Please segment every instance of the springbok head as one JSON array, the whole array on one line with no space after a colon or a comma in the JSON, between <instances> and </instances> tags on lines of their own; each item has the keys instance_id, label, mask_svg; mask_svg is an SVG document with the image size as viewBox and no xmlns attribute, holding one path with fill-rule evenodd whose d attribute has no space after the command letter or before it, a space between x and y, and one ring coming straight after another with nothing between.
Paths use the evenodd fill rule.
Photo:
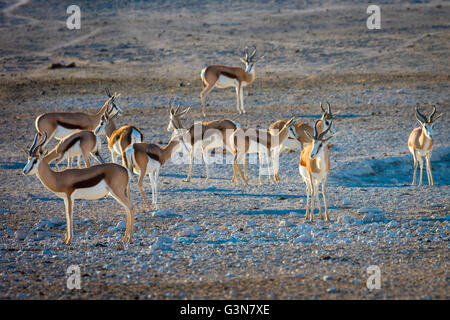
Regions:
<instances>
[{"instance_id":1,"label":"springbok head","mask_svg":"<svg viewBox=\"0 0 450 320\"><path fill-rule=\"evenodd\" d=\"M44 135L43 139L38 145L37 142L39 134L40 133L36 133L32 146L29 148L27 156L28 156L28 161L24 168L23 169L23 174L26 175L33 175L37 173L37 169L40 161L42 161L42 155L40 151L40 147L46 142L47 138L47 134L45 132Z\"/></svg>"},{"instance_id":2,"label":"springbok head","mask_svg":"<svg viewBox=\"0 0 450 320\"><path fill-rule=\"evenodd\" d=\"M320 107L323 112L321 120L322 120L323 126L323 130L325 130L330 129L330 133L334 134L334 131L332 127L332 120L336 117L332 114L330 105L327 101L327 110L324 109L321 101L320 103Z\"/></svg>"},{"instance_id":3,"label":"springbok head","mask_svg":"<svg viewBox=\"0 0 450 320\"><path fill-rule=\"evenodd\" d=\"M312 139L312 148L310 153L310 157L311 159L315 159L319 153L323 148L324 144L330 139L334 136L332 135L326 138L324 138L327 133L330 129L332 124L332 120L330 120L330 126L319 134L318 135L318 131L317 126L320 120L317 120L314 127L314 136L311 136L308 131L304 131L307 136L311 139Z\"/></svg>"},{"instance_id":4,"label":"springbok head","mask_svg":"<svg viewBox=\"0 0 450 320\"><path fill-rule=\"evenodd\" d=\"M100 121L97 127L95 128L94 133L96 135L102 135L106 134L106 127L110 120L111 120L119 113L118 109L117 111L113 113L113 111L115 107L113 105L109 110L109 106L108 106L106 111L102 116Z\"/></svg>"},{"instance_id":5,"label":"springbok head","mask_svg":"<svg viewBox=\"0 0 450 320\"><path fill-rule=\"evenodd\" d=\"M110 114L115 108L116 110L115 114L116 113L123 113L123 111L120 107L117 102L117 98L120 97L120 94L114 93L115 94L111 94L108 88L106 88L105 91L109 99L109 105L113 106L112 107L109 111ZM107 111L108 113L108 109L107 107Z\"/></svg>"},{"instance_id":6,"label":"springbok head","mask_svg":"<svg viewBox=\"0 0 450 320\"><path fill-rule=\"evenodd\" d=\"M176 130L183 128L184 128L181 119L190 109L190 107L188 107L182 111L180 111L180 105L175 108L169 102L169 108L170 106L169 113L170 117L169 122L169 124L167 128L167 131L171 131Z\"/></svg>"},{"instance_id":7,"label":"springbok head","mask_svg":"<svg viewBox=\"0 0 450 320\"><path fill-rule=\"evenodd\" d=\"M442 116L442 113L439 115L435 117L436 111L436 106L433 105L433 110L431 114L427 117L421 113L420 113L419 109L419 105L417 104L415 109L416 111L415 115L417 120L418 120L422 127L425 131L425 135L430 138L432 138L432 131L434 123L438 118Z\"/></svg>"},{"instance_id":8,"label":"springbok head","mask_svg":"<svg viewBox=\"0 0 450 320\"><path fill-rule=\"evenodd\" d=\"M253 50L251 54L249 52L247 47L246 47L244 52L245 56L244 58L240 58L241 62L242 62L245 64L246 68L246 72L248 73L252 71L255 63L258 61L260 61L265 57L263 56L257 59L259 60L255 59L256 51L256 47L253 47Z\"/></svg>"}]
</instances>

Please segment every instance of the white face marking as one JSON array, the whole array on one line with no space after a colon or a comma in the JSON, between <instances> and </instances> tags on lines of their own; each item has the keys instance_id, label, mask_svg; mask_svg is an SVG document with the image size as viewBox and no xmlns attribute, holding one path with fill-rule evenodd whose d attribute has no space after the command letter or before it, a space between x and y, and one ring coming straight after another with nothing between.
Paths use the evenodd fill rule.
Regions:
<instances>
[{"instance_id":1,"label":"white face marking","mask_svg":"<svg viewBox=\"0 0 450 320\"><path fill-rule=\"evenodd\" d=\"M107 121L103 119L102 119L97 127L95 128L94 133L96 135L100 135L105 134L105 129Z\"/></svg>"},{"instance_id":2,"label":"white face marking","mask_svg":"<svg viewBox=\"0 0 450 320\"><path fill-rule=\"evenodd\" d=\"M33 157L29 159L23 170L23 174L26 175L32 175L37 173L37 168L39 163L39 159L36 158L38 157Z\"/></svg>"},{"instance_id":3,"label":"white face marking","mask_svg":"<svg viewBox=\"0 0 450 320\"><path fill-rule=\"evenodd\" d=\"M167 126L167 131L170 131L174 130L173 120L173 116L174 115L170 114L170 118L168 128Z\"/></svg>"},{"instance_id":4,"label":"white face marking","mask_svg":"<svg viewBox=\"0 0 450 320\"><path fill-rule=\"evenodd\" d=\"M312 149L310 153L310 157L311 159L315 159L317 156L319 152L322 148L323 144L322 141L313 140L313 145Z\"/></svg>"},{"instance_id":5,"label":"white face marking","mask_svg":"<svg viewBox=\"0 0 450 320\"><path fill-rule=\"evenodd\" d=\"M433 124L431 124L431 125L427 123L423 125L425 131L425 135L429 138L431 139L432 137L433 132L432 131Z\"/></svg>"}]
</instances>

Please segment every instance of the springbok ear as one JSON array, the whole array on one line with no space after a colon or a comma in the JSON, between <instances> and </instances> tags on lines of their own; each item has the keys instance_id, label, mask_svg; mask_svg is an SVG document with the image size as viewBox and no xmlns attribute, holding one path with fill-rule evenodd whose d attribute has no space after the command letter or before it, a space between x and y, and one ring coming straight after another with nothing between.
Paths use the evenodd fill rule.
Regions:
<instances>
[{"instance_id":1,"label":"springbok ear","mask_svg":"<svg viewBox=\"0 0 450 320\"><path fill-rule=\"evenodd\" d=\"M443 115L443 113L440 114L436 117L433 119L433 123Z\"/></svg>"},{"instance_id":2,"label":"springbok ear","mask_svg":"<svg viewBox=\"0 0 450 320\"><path fill-rule=\"evenodd\" d=\"M240 61L245 64L247 64L247 61L242 58L240 58Z\"/></svg>"},{"instance_id":3,"label":"springbok ear","mask_svg":"<svg viewBox=\"0 0 450 320\"><path fill-rule=\"evenodd\" d=\"M293 117L286 122L286 126L292 126L295 122L294 123L295 117Z\"/></svg>"}]
</instances>

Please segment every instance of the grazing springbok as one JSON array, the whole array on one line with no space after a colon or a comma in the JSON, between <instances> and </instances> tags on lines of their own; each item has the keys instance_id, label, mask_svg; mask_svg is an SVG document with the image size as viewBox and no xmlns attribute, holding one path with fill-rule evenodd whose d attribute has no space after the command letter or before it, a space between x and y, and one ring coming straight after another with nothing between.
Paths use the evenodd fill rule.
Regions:
<instances>
[{"instance_id":1,"label":"grazing springbok","mask_svg":"<svg viewBox=\"0 0 450 320\"><path fill-rule=\"evenodd\" d=\"M35 121L35 126L41 140L45 133L48 138L44 145L42 147L43 150L47 143L53 138L60 140L75 132L82 130L89 130L93 131L98 125L103 115L108 109L109 105L112 106L111 110L116 109L116 113L123 111L117 104L116 98L121 95L115 94L112 95L107 91L109 97L104 104L96 114L90 114L79 112L58 112L46 113L38 116Z\"/></svg>"},{"instance_id":2,"label":"grazing springbok","mask_svg":"<svg viewBox=\"0 0 450 320\"><path fill-rule=\"evenodd\" d=\"M247 129L239 128L234 132L230 138L231 145L234 156L233 165L233 182L237 177L238 172L244 183L247 185L247 177L243 175L240 164L244 160L244 167L246 154L258 153L259 157L259 181L262 185L262 164L264 159L267 161L269 173L269 180L271 177L271 151L285 141L290 133L296 138L296 132L293 127L294 123L294 118L290 118L277 134L273 134L266 130L254 129Z\"/></svg>"},{"instance_id":3,"label":"grazing springbok","mask_svg":"<svg viewBox=\"0 0 450 320\"><path fill-rule=\"evenodd\" d=\"M81 168L81 155L83 156L86 167L90 167L89 153L100 163L105 163L99 152L101 147L100 137L97 137L92 131L82 130L83 131L76 132L62 139L53 150L44 156L44 160L50 164L54 159L58 170L58 164L67 159L68 161L68 168L71 168L72 160L74 157L78 156L78 167Z\"/></svg>"},{"instance_id":4,"label":"grazing springbok","mask_svg":"<svg viewBox=\"0 0 450 320\"><path fill-rule=\"evenodd\" d=\"M283 150L288 149L298 149L302 150L305 144L309 144L313 141L309 137L305 132L307 132L312 136L314 132L314 128L307 124L302 122L296 121L294 126L297 136L297 138L290 134L286 140L277 148L275 148L272 154L273 158L274 168L274 177L276 181L280 181L279 172L279 156ZM330 133L334 133L332 126L331 128L332 121L335 117L332 113L330 104L327 102L328 109L326 111L323 107L321 101L320 107L323 113L318 125L318 132L320 133L330 128ZM287 119L279 120L271 124L269 128L269 132L273 133L277 130L279 131L284 125L287 121Z\"/></svg>"},{"instance_id":5,"label":"grazing springbok","mask_svg":"<svg viewBox=\"0 0 450 320\"><path fill-rule=\"evenodd\" d=\"M52 170L47 162L41 156L41 150L39 150L44 144L47 138L45 131L41 142L37 145L38 133L36 133L33 144L28 152L28 161L23 170L23 175L32 175L36 174L44 186L56 195L64 200L65 204L67 225L64 243L69 244L73 237L73 221L72 216L74 199L83 199L92 200L101 198L110 195L125 208L127 215L127 222L125 234L122 241L125 242L130 242L133 236L134 218L134 209L130 199L130 194L128 186L129 178L127 169L117 164L102 164L80 169L68 169L60 172L56 172Z\"/></svg>"},{"instance_id":6,"label":"grazing springbok","mask_svg":"<svg viewBox=\"0 0 450 320\"><path fill-rule=\"evenodd\" d=\"M247 48L245 52L245 58L239 58L245 65L245 69L238 67L233 67L222 65L211 65L205 68L201 71L202 89L201 95L202 111L204 117L206 117L205 100L206 96L211 92L214 87L221 88L235 87L237 103L237 110L239 114L246 113L243 102L243 88L251 83L255 80L256 74L255 65L256 61L255 57L256 51L256 47L250 55ZM263 58L262 56L259 60Z\"/></svg>"},{"instance_id":7,"label":"grazing springbok","mask_svg":"<svg viewBox=\"0 0 450 320\"><path fill-rule=\"evenodd\" d=\"M158 199L158 181L160 169L177 151L181 140L181 144L183 146L182 135L186 134L186 130L174 131L172 138L164 148L152 143L132 143L124 152L124 163L130 174L135 173L139 174L138 187L142 197L147 207L150 207L143 191L143 181L146 173L148 173L150 179L152 191L152 202L155 206L157 211L159 210Z\"/></svg>"},{"instance_id":8,"label":"grazing springbok","mask_svg":"<svg viewBox=\"0 0 450 320\"><path fill-rule=\"evenodd\" d=\"M110 150L112 161L117 164L117 157L122 155L122 162L123 160L123 153L126 148L133 143L143 142L143 135L141 131L135 127L130 125L126 125L121 127L117 130L114 123L113 118L117 113L111 115L107 111L102 117L100 123L94 131L94 135L106 135L108 142L108 149Z\"/></svg>"},{"instance_id":9,"label":"grazing springbok","mask_svg":"<svg viewBox=\"0 0 450 320\"><path fill-rule=\"evenodd\" d=\"M312 144L307 145L301 152L299 164L299 171L302 178L306 185L307 193L306 215L305 219L313 220L314 206L315 197L317 196L317 201L321 218L328 222L329 218L326 200L326 184L330 168L327 141L334 136L325 137L326 133L330 130L331 126L319 134L318 124L320 120L317 120L314 129L314 135L312 135L307 131L304 133L312 139ZM325 211L325 219L321 209L319 198L319 192L318 188L320 183L322 184L322 192ZM310 194L311 196L311 207L309 202Z\"/></svg>"},{"instance_id":10,"label":"grazing springbok","mask_svg":"<svg viewBox=\"0 0 450 320\"><path fill-rule=\"evenodd\" d=\"M426 167L427 177L429 185L434 185L434 182L432 174L431 162L431 155L433 143L432 132L433 124L442 114L435 117L436 109L435 105L432 112L428 118L420 113L418 106L416 106L416 111L415 115L421 126L414 129L409 136L408 147L414 158L414 169L412 185L415 185L417 164L418 161L420 165L420 176L419 185L422 185L423 162L422 157L426 157Z\"/></svg>"},{"instance_id":11,"label":"grazing springbok","mask_svg":"<svg viewBox=\"0 0 450 320\"><path fill-rule=\"evenodd\" d=\"M238 128L240 128L239 124L229 119L220 119L222 120L217 120L193 124L187 131L187 133L183 139L187 146L190 147L190 159L188 173L185 181L189 182L191 179L192 166L194 161L194 153L197 148L201 147L206 170L206 181L209 181L208 158L208 151L215 148L221 148L233 154L230 143L231 134ZM188 112L190 108L187 108L181 112L179 111L180 107L179 106L175 109L170 106L170 117L169 124L167 128L168 131L185 129L184 128L181 117Z\"/></svg>"}]
</instances>

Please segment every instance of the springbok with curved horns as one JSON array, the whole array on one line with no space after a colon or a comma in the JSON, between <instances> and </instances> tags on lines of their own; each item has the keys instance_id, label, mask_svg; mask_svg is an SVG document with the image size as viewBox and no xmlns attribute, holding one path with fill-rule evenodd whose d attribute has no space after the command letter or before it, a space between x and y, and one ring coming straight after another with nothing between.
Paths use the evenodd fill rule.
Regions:
<instances>
[{"instance_id":1,"label":"springbok with curved horns","mask_svg":"<svg viewBox=\"0 0 450 320\"><path fill-rule=\"evenodd\" d=\"M313 143L308 145L301 152L299 164L299 171L306 185L307 193L306 215L305 219L313 220L314 207L314 203L316 196L321 218L325 220L329 220L328 210L326 200L326 186L328 175L330 168L328 149L326 142L334 136L331 136L324 138L331 126L327 129L320 133L318 131L318 125L320 120L317 120L314 128L314 135L310 135L306 130L305 134L309 136ZM325 211L325 217L323 216L320 204L318 188L321 182L322 186L322 192ZM311 206L309 203L310 194L311 196Z\"/></svg>"},{"instance_id":2,"label":"springbok with curved horns","mask_svg":"<svg viewBox=\"0 0 450 320\"><path fill-rule=\"evenodd\" d=\"M41 140L45 133L48 138L42 148L43 150L47 143L53 138L60 140L75 132L82 130L88 130L93 131L98 125L104 113L107 112L109 105L113 107L109 110L117 109L116 113L123 111L118 105L116 99L121 95L115 93L111 95L108 89L106 91L108 98L104 104L96 114L90 114L79 112L58 112L46 113L38 116L35 121L35 126Z\"/></svg>"},{"instance_id":3,"label":"springbok with curved horns","mask_svg":"<svg viewBox=\"0 0 450 320\"><path fill-rule=\"evenodd\" d=\"M422 182L423 162L422 157L426 157L426 167L427 177L429 185L434 185L431 166L430 162L433 143L432 130L434 122L443 115L441 114L435 117L437 107L433 106L433 111L428 118L419 112L419 107L417 104L415 111L416 118L421 125L420 127L416 127L410 134L408 142L408 147L414 158L414 167L413 180L412 184L415 185L417 164L418 161L420 165L420 175L419 186Z\"/></svg>"},{"instance_id":4,"label":"springbok with curved horns","mask_svg":"<svg viewBox=\"0 0 450 320\"><path fill-rule=\"evenodd\" d=\"M59 172L53 171L45 160L41 158L41 148L45 143L48 135L44 132L43 140L37 145L38 133L36 133L33 143L28 152L28 161L23 170L23 175L32 175L36 174L44 186L56 195L64 200L66 209L66 217L67 225L64 243L69 244L73 237L73 224L72 213L74 200L79 199L94 200L110 195L125 208L127 215L127 222L125 234L122 241L125 242L130 242L133 236L134 218L134 209L130 199L129 184L129 178L127 169L119 165L110 163L92 166L88 168L76 169L69 169Z\"/></svg>"},{"instance_id":5,"label":"springbok with curved horns","mask_svg":"<svg viewBox=\"0 0 450 320\"><path fill-rule=\"evenodd\" d=\"M72 159L77 156L78 158L78 167L81 168L81 155L83 157L86 167L90 167L90 162L89 155L91 155L100 163L104 163L99 151L100 151L101 145L100 137L97 137L92 131L82 130L83 131L76 132L66 137L60 141L54 149L44 156L44 160L49 164L55 159L56 168L58 169L58 164L67 159L68 161L68 168L71 168Z\"/></svg>"},{"instance_id":6,"label":"springbok with curved horns","mask_svg":"<svg viewBox=\"0 0 450 320\"><path fill-rule=\"evenodd\" d=\"M312 143L312 139L306 134L307 131L311 137L314 133L314 128L305 122L296 121L294 126L296 133L296 137L290 133L288 137L279 147L274 149L273 155L274 171L274 176L276 181L280 181L279 170L279 154L286 149L292 150L293 149L298 149L303 150L304 145ZM328 129L331 134L335 133L332 126L335 115L332 113L330 104L327 101L327 111L323 107L322 102L320 102L320 107L323 113L317 125L318 133L320 133ZM275 122L270 125L269 130L272 134L276 130L280 130L289 119L283 119ZM339 111L334 113L336 114L340 112Z\"/></svg>"},{"instance_id":7,"label":"springbok with curved horns","mask_svg":"<svg viewBox=\"0 0 450 320\"><path fill-rule=\"evenodd\" d=\"M197 148L201 147L206 170L206 181L209 181L208 158L208 151L215 148L220 148L224 149L230 153L233 153L230 143L230 137L240 125L233 121L228 119L222 119L199 123L195 123L187 130L187 134L182 138L190 149L190 159L188 173L185 181L189 182L191 178L192 167L194 159L194 153ZM185 129L180 118L190 110L190 106L183 111L179 111L180 105L175 109L170 105L170 117L169 124L167 128L168 131Z\"/></svg>"},{"instance_id":8,"label":"springbok with curved horns","mask_svg":"<svg viewBox=\"0 0 450 320\"><path fill-rule=\"evenodd\" d=\"M214 87L221 88L235 87L236 93L237 104L236 106L239 114L246 113L243 102L243 88L253 82L256 76L255 64L257 60L255 59L256 51L256 47L250 55L246 47L245 54L245 58L239 58L245 65L245 69L238 67L233 67L222 65L211 65L205 68L201 72L201 77L203 88L201 93L202 111L204 117L206 117L205 100L206 96L211 92ZM263 58L262 56L259 60Z\"/></svg>"},{"instance_id":9,"label":"springbok with curved horns","mask_svg":"<svg viewBox=\"0 0 450 320\"><path fill-rule=\"evenodd\" d=\"M230 142L234 156L233 167L233 172L234 172L232 181L235 181L239 174L245 185L248 185L247 176L242 173L240 163L244 161L244 171L246 171L246 164L245 160L246 154L258 153L259 157L259 181L262 186L262 164L264 159L267 161L269 173L269 179L271 179L271 151L285 141L290 133L295 136L296 134L293 128L294 118L287 121L281 130L275 134L273 134L266 130L237 128L230 138Z\"/></svg>"},{"instance_id":10,"label":"springbok with curved horns","mask_svg":"<svg viewBox=\"0 0 450 320\"><path fill-rule=\"evenodd\" d=\"M94 134L98 136L104 134L106 135L108 142L108 149L110 150L111 156L113 163L117 163L117 157L122 155L122 160L124 164L123 153L127 147L133 143L138 143L143 142L143 135L141 131L135 127L130 125L126 125L121 127L117 130L113 119L117 114L117 112L113 114L110 112L105 112L101 119L100 123L94 131Z\"/></svg>"}]
</instances>

